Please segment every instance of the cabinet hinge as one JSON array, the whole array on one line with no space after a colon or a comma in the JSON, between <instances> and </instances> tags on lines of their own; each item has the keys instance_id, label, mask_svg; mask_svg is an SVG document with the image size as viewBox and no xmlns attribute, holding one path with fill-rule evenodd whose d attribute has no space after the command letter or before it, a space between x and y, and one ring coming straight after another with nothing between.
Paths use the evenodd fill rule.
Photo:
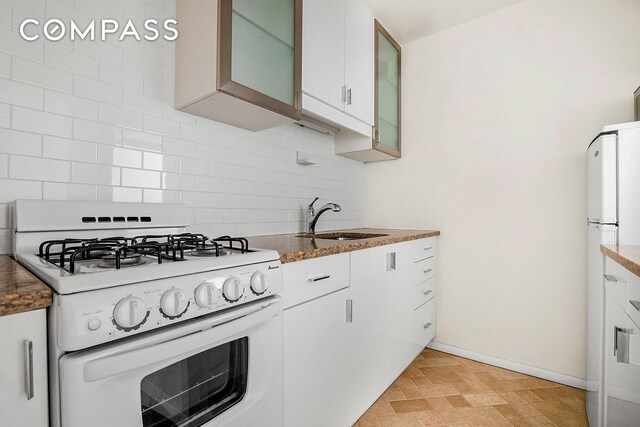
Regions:
<instances>
[{"instance_id":1,"label":"cabinet hinge","mask_svg":"<svg viewBox=\"0 0 640 427\"><path fill-rule=\"evenodd\" d=\"M353 307L352 301L351 299L347 299L346 302L346 321L350 323L354 322L353 321Z\"/></svg>"}]
</instances>

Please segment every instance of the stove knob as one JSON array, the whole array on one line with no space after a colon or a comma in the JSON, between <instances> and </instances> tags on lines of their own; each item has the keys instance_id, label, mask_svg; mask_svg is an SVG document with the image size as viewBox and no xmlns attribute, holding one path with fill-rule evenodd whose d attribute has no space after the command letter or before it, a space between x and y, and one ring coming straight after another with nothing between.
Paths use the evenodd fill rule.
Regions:
<instances>
[{"instance_id":1,"label":"stove knob","mask_svg":"<svg viewBox=\"0 0 640 427\"><path fill-rule=\"evenodd\" d=\"M234 302L239 300L243 296L244 292L244 286L237 277L231 276L224 282L223 287L223 294L226 299L230 302Z\"/></svg>"},{"instance_id":2,"label":"stove knob","mask_svg":"<svg viewBox=\"0 0 640 427\"><path fill-rule=\"evenodd\" d=\"M114 322L120 327L124 329L132 329L140 325L146 319L147 313L147 309L145 303L140 298L134 297L126 297L118 302L114 308L113 317Z\"/></svg>"},{"instance_id":3,"label":"stove knob","mask_svg":"<svg viewBox=\"0 0 640 427\"><path fill-rule=\"evenodd\" d=\"M260 295L266 292L268 288L267 279L266 275L262 271L257 271L252 275L251 280L251 289L256 295Z\"/></svg>"},{"instance_id":4,"label":"stove knob","mask_svg":"<svg viewBox=\"0 0 640 427\"><path fill-rule=\"evenodd\" d=\"M163 294L161 298L160 305L161 310L163 315L167 317L172 318L178 317L183 314L186 310L188 306L188 302L185 297L184 293L179 289L170 289Z\"/></svg>"},{"instance_id":5,"label":"stove knob","mask_svg":"<svg viewBox=\"0 0 640 427\"><path fill-rule=\"evenodd\" d=\"M202 308L208 308L212 307L215 302L216 298L216 288L213 284L208 282L204 282L197 287L194 294L195 300L198 306Z\"/></svg>"}]
</instances>

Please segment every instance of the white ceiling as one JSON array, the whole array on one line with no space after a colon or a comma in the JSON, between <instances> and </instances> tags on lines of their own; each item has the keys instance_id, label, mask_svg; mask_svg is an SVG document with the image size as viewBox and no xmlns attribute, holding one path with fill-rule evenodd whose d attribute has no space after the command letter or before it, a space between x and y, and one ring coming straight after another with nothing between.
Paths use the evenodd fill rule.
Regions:
<instances>
[{"instance_id":1,"label":"white ceiling","mask_svg":"<svg viewBox=\"0 0 640 427\"><path fill-rule=\"evenodd\" d=\"M365 0L378 18L392 35L402 44L452 27L493 12L524 0Z\"/></svg>"}]
</instances>

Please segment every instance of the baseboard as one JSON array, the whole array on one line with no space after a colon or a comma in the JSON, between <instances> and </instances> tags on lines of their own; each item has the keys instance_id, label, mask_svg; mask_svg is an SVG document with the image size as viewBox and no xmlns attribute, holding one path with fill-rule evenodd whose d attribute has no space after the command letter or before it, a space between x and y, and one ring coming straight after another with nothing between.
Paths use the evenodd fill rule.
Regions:
<instances>
[{"instance_id":1,"label":"baseboard","mask_svg":"<svg viewBox=\"0 0 640 427\"><path fill-rule=\"evenodd\" d=\"M473 360L517 372L555 382L577 388L586 389L586 380L579 378L534 367L478 353L449 345L431 341L426 347L436 350Z\"/></svg>"}]
</instances>

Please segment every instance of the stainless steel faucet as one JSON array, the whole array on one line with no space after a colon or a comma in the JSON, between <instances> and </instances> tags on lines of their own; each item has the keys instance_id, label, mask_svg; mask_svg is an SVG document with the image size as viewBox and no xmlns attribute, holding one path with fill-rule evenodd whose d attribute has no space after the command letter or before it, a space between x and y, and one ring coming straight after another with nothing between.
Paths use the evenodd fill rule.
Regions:
<instances>
[{"instance_id":1,"label":"stainless steel faucet","mask_svg":"<svg viewBox=\"0 0 640 427\"><path fill-rule=\"evenodd\" d=\"M318 220L323 213L331 209L334 212L340 212L341 208L338 204L332 203L328 203L324 205L316 212L313 206L315 202L320 198L316 197L309 205L307 211L307 225L308 223L307 232L309 234L315 234L315 228Z\"/></svg>"}]
</instances>

